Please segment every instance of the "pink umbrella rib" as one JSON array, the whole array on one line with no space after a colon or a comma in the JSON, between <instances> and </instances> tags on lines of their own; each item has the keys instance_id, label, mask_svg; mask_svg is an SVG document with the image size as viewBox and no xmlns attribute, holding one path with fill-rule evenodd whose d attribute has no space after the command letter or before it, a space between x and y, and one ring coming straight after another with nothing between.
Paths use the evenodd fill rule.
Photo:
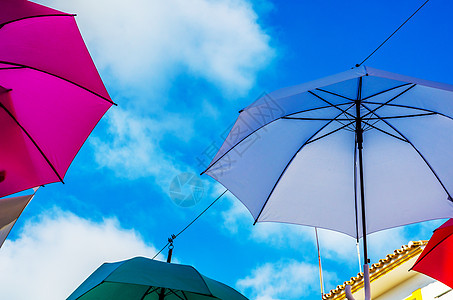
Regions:
<instances>
[{"instance_id":1,"label":"pink umbrella rib","mask_svg":"<svg viewBox=\"0 0 453 300\"><path fill-rule=\"evenodd\" d=\"M0 104L0 108L2 108L13 120L21 129L27 136L34 145L38 150L43 157L62 183L64 184L63 180L59 174L56 169L47 157L42 150L31 136L27 131L18 121L10 111L1 103ZM7 92L11 91L11 89L10 89L5 92Z\"/></svg>"},{"instance_id":2,"label":"pink umbrella rib","mask_svg":"<svg viewBox=\"0 0 453 300\"><path fill-rule=\"evenodd\" d=\"M5 61L0 61L0 64L7 64L12 65L18 67L31 69L40 72L47 74L65 81L74 85L89 92L106 101L112 104L113 105L117 106L117 104L110 99L107 98L83 86L77 83L60 76L37 68L21 64Z\"/></svg>"},{"instance_id":3,"label":"pink umbrella rib","mask_svg":"<svg viewBox=\"0 0 453 300\"><path fill-rule=\"evenodd\" d=\"M19 21L32 18L45 17L54 17L52 16L59 17L74 17L77 15L75 14L67 14L63 13L61 14L48 14L44 15L28 16L12 20L0 24L0 29L4 27L5 25Z\"/></svg>"}]
</instances>

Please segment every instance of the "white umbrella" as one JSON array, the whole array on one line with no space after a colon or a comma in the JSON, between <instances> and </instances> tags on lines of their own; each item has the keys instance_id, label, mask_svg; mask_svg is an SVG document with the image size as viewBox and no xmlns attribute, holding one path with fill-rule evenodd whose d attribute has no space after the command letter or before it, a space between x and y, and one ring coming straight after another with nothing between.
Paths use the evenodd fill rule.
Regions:
<instances>
[{"instance_id":1,"label":"white umbrella","mask_svg":"<svg viewBox=\"0 0 453 300\"><path fill-rule=\"evenodd\" d=\"M2 246L7 237L20 215L28 204L32 199L36 193L32 193L34 194L5 198L0 199L0 247Z\"/></svg>"},{"instance_id":2,"label":"white umbrella","mask_svg":"<svg viewBox=\"0 0 453 300\"><path fill-rule=\"evenodd\" d=\"M275 91L262 97L241 111L238 119L205 173L217 180L229 190L246 206L257 222L281 222L312 226L338 231L356 238L363 237L364 247L365 271L368 263L366 234L381 230L413 223L453 216L453 157L451 153L453 137L453 86L409 77L362 66L326 78ZM365 287L367 297L369 298L369 287Z\"/></svg>"}]
</instances>

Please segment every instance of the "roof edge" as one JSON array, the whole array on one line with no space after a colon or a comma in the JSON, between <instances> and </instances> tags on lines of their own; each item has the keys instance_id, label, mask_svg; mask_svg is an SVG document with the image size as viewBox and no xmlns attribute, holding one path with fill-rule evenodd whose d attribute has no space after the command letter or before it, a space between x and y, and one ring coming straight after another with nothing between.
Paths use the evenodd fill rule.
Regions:
<instances>
[{"instance_id":1,"label":"roof edge","mask_svg":"<svg viewBox=\"0 0 453 300\"><path fill-rule=\"evenodd\" d=\"M427 240L422 240L418 241L410 241L407 245L403 245L400 249L396 249L393 253L388 254L384 259L380 259L378 263L372 264L370 268L370 280L371 282L379 278L415 256L421 253L428 242ZM363 273L362 271L334 289L323 295L323 300L345 299L345 286L350 284L352 293L353 293L363 288Z\"/></svg>"}]
</instances>

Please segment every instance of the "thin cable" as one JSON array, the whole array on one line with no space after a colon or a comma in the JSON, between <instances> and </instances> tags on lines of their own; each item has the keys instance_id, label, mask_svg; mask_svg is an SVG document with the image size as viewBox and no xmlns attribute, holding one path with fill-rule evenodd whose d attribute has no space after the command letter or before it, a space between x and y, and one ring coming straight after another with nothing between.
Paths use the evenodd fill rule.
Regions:
<instances>
[{"instance_id":1,"label":"thin cable","mask_svg":"<svg viewBox=\"0 0 453 300\"><path fill-rule=\"evenodd\" d=\"M187 229L200 217L213 205L228 191L227 189L219 196L203 211L191 222L183 229L177 234L176 233L175 238L179 236L181 234Z\"/></svg>"},{"instance_id":2,"label":"thin cable","mask_svg":"<svg viewBox=\"0 0 453 300\"><path fill-rule=\"evenodd\" d=\"M167 244L158 252L153 256L152 260L154 260L164 249L165 251L165 248L171 243L167 242Z\"/></svg>"},{"instance_id":3,"label":"thin cable","mask_svg":"<svg viewBox=\"0 0 453 300\"><path fill-rule=\"evenodd\" d=\"M172 240L176 239L176 238L186 230L199 218L211 207L229 190L225 189L225 191L220 195L205 209L192 221L184 228L177 234L173 236L172 234ZM155 259L170 243L171 242L167 242L167 244L157 253L155 255L152 259Z\"/></svg>"},{"instance_id":4,"label":"thin cable","mask_svg":"<svg viewBox=\"0 0 453 300\"><path fill-rule=\"evenodd\" d=\"M359 64L356 64L356 67L358 67L361 65L368 59L379 49L398 31L412 18L415 14L429 2L429 0L426 0L415 12L398 27L389 37L385 40L369 55Z\"/></svg>"}]
</instances>

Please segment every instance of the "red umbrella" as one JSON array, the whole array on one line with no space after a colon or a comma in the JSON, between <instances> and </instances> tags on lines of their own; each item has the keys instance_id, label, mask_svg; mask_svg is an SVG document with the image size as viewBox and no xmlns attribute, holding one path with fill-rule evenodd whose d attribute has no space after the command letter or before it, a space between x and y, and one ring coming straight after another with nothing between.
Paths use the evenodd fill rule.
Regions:
<instances>
[{"instance_id":1,"label":"red umbrella","mask_svg":"<svg viewBox=\"0 0 453 300\"><path fill-rule=\"evenodd\" d=\"M453 219L451 219L435 230L430 240L412 268L414 270L429 276L453 288L453 236L452 238L453 230Z\"/></svg>"},{"instance_id":2,"label":"red umbrella","mask_svg":"<svg viewBox=\"0 0 453 300\"><path fill-rule=\"evenodd\" d=\"M33 187L63 180L69 166L83 144L100 119L113 103L105 88L81 36L73 15L62 12L24 0L0 0L0 166L0 170L6 173L5 179L0 184L0 197Z\"/></svg>"}]
</instances>

